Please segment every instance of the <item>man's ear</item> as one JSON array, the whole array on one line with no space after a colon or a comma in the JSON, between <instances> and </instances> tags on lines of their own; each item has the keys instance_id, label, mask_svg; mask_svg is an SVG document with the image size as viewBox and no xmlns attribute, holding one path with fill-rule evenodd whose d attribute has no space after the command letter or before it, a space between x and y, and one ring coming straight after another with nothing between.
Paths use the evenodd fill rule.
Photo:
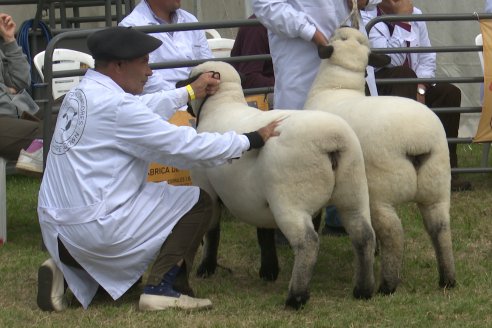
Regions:
<instances>
[{"instance_id":1,"label":"man's ear","mask_svg":"<svg viewBox=\"0 0 492 328\"><path fill-rule=\"evenodd\" d=\"M334 47L330 45L326 46L318 46L318 54L321 59L326 59L330 58L334 51Z\"/></svg>"},{"instance_id":2,"label":"man's ear","mask_svg":"<svg viewBox=\"0 0 492 328\"><path fill-rule=\"evenodd\" d=\"M372 66L376 68L381 68L386 66L390 64L391 60L391 57L387 55L383 54L379 54L371 53L369 54L368 65Z\"/></svg>"}]
</instances>

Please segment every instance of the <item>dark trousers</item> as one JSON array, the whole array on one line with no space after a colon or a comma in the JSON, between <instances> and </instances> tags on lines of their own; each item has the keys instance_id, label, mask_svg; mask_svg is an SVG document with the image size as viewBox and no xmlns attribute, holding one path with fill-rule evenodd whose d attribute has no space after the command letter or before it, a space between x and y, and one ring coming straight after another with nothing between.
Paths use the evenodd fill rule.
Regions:
<instances>
[{"instance_id":1,"label":"dark trousers","mask_svg":"<svg viewBox=\"0 0 492 328\"><path fill-rule=\"evenodd\" d=\"M438 83L433 86L428 86L425 98L425 103L429 108L450 107L460 107L461 103L461 92L459 88L449 83ZM416 100L417 94L417 84L396 84L394 85L384 85L378 86L378 93L381 95L389 95L405 97ZM445 130L446 137L450 138L454 138L458 137L459 124L460 118L460 113L441 113L436 115L438 116ZM400 67L384 68L375 73L376 78L417 78L415 73L410 67L398 66ZM457 151L457 144L448 144L450 159L450 164L453 168L458 166Z\"/></svg>"},{"instance_id":2,"label":"dark trousers","mask_svg":"<svg viewBox=\"0 0 492 328\"><path fill-rule=\"evenodd\" d=\"M15 118L6 116L0 116L0 156L9 160L17 160L19 154L22 149L26 149L35 138L42 138L42 130L40 122Z\"/></svg>"}]
</instances>

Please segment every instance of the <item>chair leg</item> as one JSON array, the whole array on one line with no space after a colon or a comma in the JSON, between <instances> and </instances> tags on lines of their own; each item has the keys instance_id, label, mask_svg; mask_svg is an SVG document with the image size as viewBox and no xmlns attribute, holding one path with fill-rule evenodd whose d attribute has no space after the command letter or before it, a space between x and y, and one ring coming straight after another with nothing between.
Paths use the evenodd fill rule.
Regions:
<instances>
[{"instance_id":1,"label":"chair leg","mask_svg":"<svg viewBox=\"0 0 492 328\"><path fill-rule=\"evenodd\" d=\"M6 168L7 160L0 157L0 246L7 241L7 225L6 194Z\"/></svg>"},{"instance_id":2,"label":"chair leg","mask_svg":"<svg viewBox=\"0 0 492 328\"><path fill-rule=\"evenodd\" d=\"M488 167L488 161L490 149L491 143L484 143L483 146L482 155L482 159L481 166L484 167Z\"/></svg>"}]
</instances>

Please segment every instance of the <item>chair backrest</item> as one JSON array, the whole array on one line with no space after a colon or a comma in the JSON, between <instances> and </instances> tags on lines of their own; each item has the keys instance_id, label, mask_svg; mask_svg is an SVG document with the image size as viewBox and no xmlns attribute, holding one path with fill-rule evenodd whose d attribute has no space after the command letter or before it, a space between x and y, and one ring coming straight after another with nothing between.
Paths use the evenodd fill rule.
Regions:
<instances>
[{"instance_id":1,"label":"chair backrest","mask_svg":"<svg viewBox=\"0 0 492 328\"><path fill-rule=\"evenodd\" d=\"M230 53L235 41L234 39L222 38L215 38L213 39L208 39L207 41L210 49L215 58L221 58L230 57Z\"/></svg>"},{"instance_id":2,"label":"chair backrest","mask_svg":"<svg viewBox=\"0 0 492 328\"><path fill-rule=\"evenodd\" d=\"M215 39L213 38L217 39L221 38L221 36L219 32L217 30L213 29L206 29L205 32L207 36L210 36L210 38Z\"/></svg>"},{"instance_id":3,"label":"chair backrest","mask_svg":"<svg viewBox=\"0 0 492 328\"><path fill-rule=\"evenodd\" d=\"M483 41L482 34L478 34L475 39L475 45L479 46L483 46ZM481 63L482 71L483 73L484 69L484 66L483 51L479 51L478 53L480 62Z\"/></svg>"},{"instance_id":4,"label":"chair backrest","mask_svg":"<svg viewBox=\"0 0 492 328\"><path fill-rule=\"evenodd\" d=\"M86 53L69 49L58 48L53 51L53 71L72 70L83 68L94 68L94 60L91 55ZM54 78L52 82L53 97L55 100L64 95L73 87L79 83L81 78L80 76L70 76L70 77ZM44 80L44 72L43 74L45 55L45 51L42 51L35 56L33 60L36 69L40 76Z\"/></svg>"}]
</instances>

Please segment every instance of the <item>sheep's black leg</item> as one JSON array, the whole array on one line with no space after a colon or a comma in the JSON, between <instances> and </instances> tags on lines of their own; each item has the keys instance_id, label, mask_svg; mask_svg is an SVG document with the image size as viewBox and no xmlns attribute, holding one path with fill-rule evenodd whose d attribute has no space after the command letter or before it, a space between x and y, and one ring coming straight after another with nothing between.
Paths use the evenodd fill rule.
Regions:
<instances>
[{"instance_id":1,"label":"sheep's black leg","mask_svg":"<svg viewBox=\"0 0 492 328\"><path fill-rule=\"evenodd\" d=\"M257 232L258 242L260 247L261 257L261 265L259 273L260 277L261 278L267 281L274 281L277 279L279 272L279 268L275 242L275 230L273 229L257 228Z\"/></svg>"},{"instance_id":2,"label":"sheep's black leg","mask_svg":"<svg viewBox=\"0 0 492 328\"><path fill-rule=\"evenodd\" d=\"M215 273L217 265L217 258L218 250L220 239L220 223L208 230L205 236L205 242L203 248L203 255L202 260L197 270L197 276L202 277L206 277L210 276Z\"/></svg>"}]
</instances>

